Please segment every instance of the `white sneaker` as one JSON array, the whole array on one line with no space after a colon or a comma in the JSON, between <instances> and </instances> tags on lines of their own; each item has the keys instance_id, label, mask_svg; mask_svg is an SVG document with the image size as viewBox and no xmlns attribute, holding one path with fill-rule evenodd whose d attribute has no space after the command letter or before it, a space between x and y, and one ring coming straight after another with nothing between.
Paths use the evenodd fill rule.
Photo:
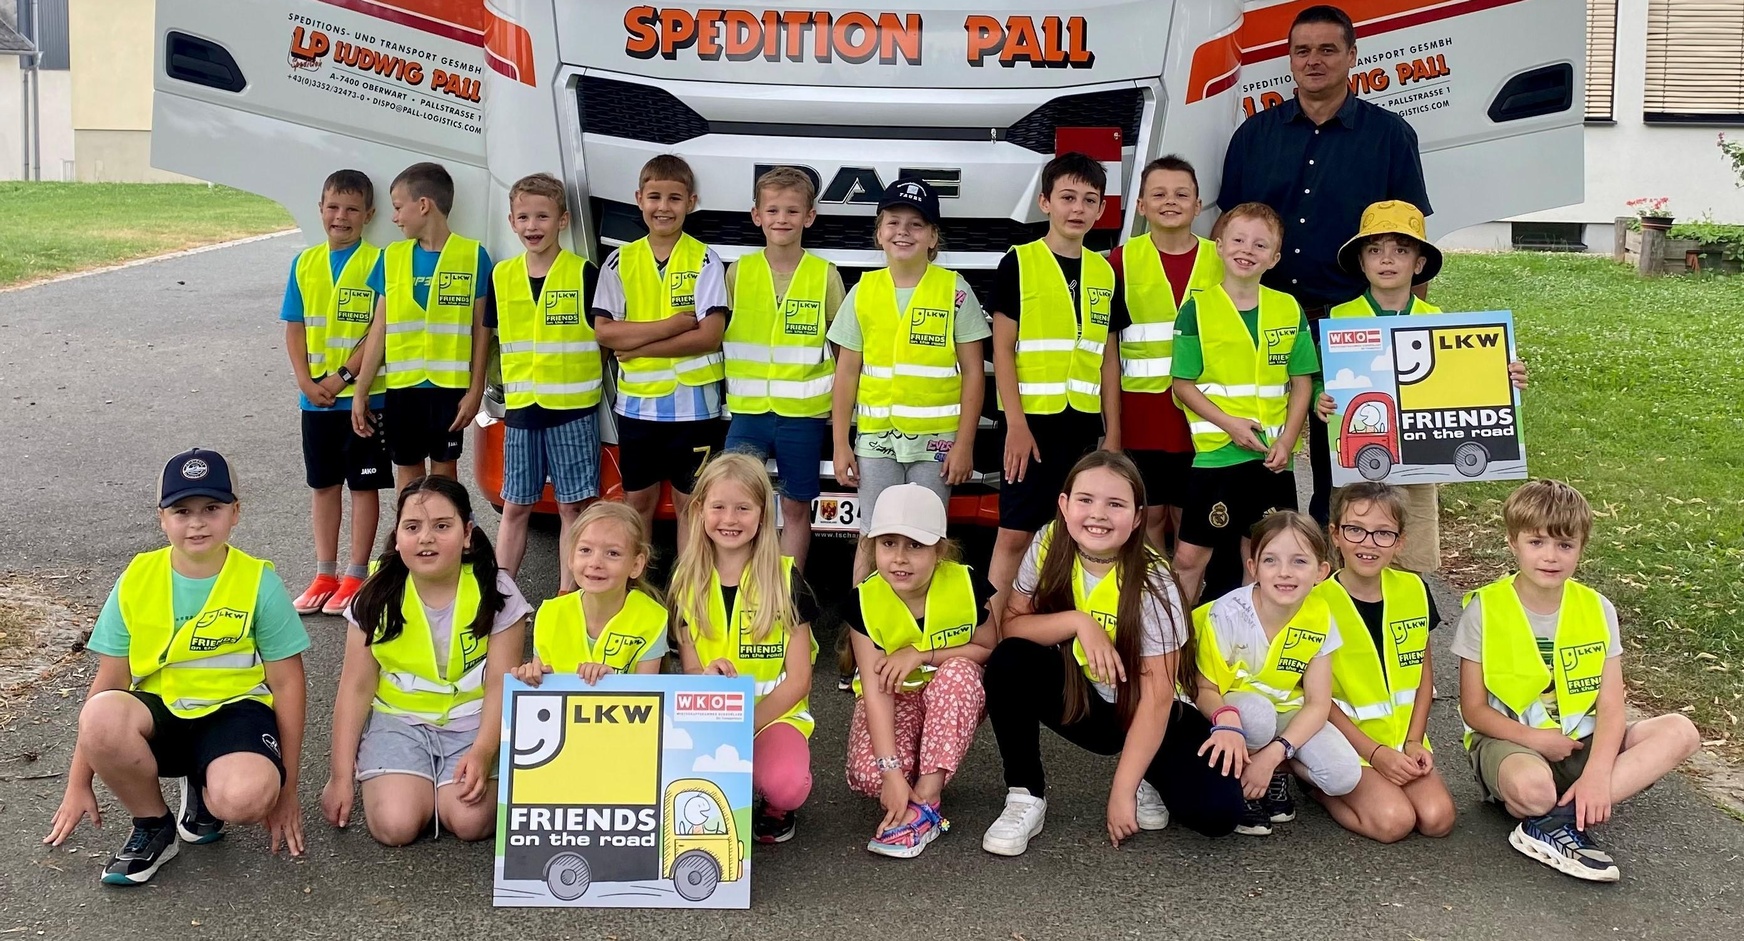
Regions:
<instances>
[{"instance_id":1,"label":"white sneaker","mask_svg":"<svg viewBox=\"0 0 1744 941\"><path fill-rule=\"evenodd\" d=\"M1029 840L1041 832L1045 821L1046 799L1032 796L1026 788L1010 788L1001 814L984 834L983 849L991 853L1007 856L1018 856L1026 851Z\"/></svg>"},{"instance_id":2,"label":"white sneaker","mask_svg":"<svg viewBox=\"0 0 1744 941\"><path fill-rule=\"evenodd\" d=\"M1141 830L1152 831L1166 829L1170 820L1169 811L1160 794L1148 781L1141 780L1137 793L1137 824Z\"/></svg>"}]
</instances>

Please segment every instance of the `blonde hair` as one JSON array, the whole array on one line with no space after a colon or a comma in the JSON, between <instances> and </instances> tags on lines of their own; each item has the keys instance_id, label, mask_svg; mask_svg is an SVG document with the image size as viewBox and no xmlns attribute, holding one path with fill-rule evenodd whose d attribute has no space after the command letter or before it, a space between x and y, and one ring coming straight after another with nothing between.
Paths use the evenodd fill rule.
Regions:
<instances>
[{"instance_id":1,"label":"blonde hair","mask_svg":"<svg viewBox=\"0 0 1744 941\"><path fill-rule=\"evenodd\" d=\"M1560 480L1540 479L1524 484L1511 493L1505 502L1503 512L1507 535L1510 540L1525 532L1542 532L1556 539L1576 539L1584 546L1591 536L1593 516L1588 500L1576 489Z\"/></svg>"},{"instance_id":2,"label":"blonde hair","mask_svg":"<svg viewBox=\"0 0 1744 941\"><path fill-rule=\"evenodd\" d=\"M1232 221L1244 218L1259 221L1266 225L1280 241L1284 236L1284 225L1280 216L1273 208L1266 204L1258 202L1246 202L1232 208L1215 224L1219 238L1223 229Z\"/></svg>"},{"instance_id":3,"label":"blonde hair","mask_svg":"<svg viewBox=\"0 0 1744 941\"><path fill-rule=\"evenodd\" d=\"M568 543L571 548L571 558L563 560L566 566L571 565L574 547L584 529L597 522L614 523L622 528L634 552L643 556L645 561L643 574L630 578L627 588L638 590L663 603L662 595L652 584L646 581L646 575L653 556L653 550L647 525L639 513L624 503L601 500L589 505L569 528Z\"/></svg>"},{"instance_id":4,"label":"blonde hair","mask_svg":"<svg viewBox=\"0 0 1744 941\"><path fill-rule=\"evenodd\" d=\"M926 224L932 229L934 236L934 244L929 248L927 253L929 262L935 262L945 243L942 227L938 224L929 222ZM879 239L878 232L886 215L892 213L897 206L879 211L875 214L872 240L875 248L885 251Z\"/></svg>"},{"instance_id":5,"label":"blonde hair","mask_svg":"<svg viewBox=\"0 0 1744 941\"><path fill-rule=\"evenodd\" d=\"M756 179L754 186L754 205L761 205L762 197L765 191L794 191L802 197L808 209L815 207L816 187L809 175L802 171L790 166L778 166L764 173Z\"/></svg>"},{"instance_id":6,"label":"blonde hair","mask_svg":"<svg viewBox=\"0 0 1744 941\"><path fill-rule=\"evenodd\" d=\"M561 212L567 212L568 208L566 194L562 183L552 174L541 172L522 177L509 188L508 201L512 211L516 196L527 196L544 197L554 202Z\"/></svg>"},{"instance_id":7,"label":"blonde hair","mask_svg":"<svg viewBox=\"0 0 1744 941\"><path fill-rule=\"evenodd\" d=\"M714 487L737 483L761 508L761 516L752 543L752 559L738 586L742 607L754 608L751 633L756 642L766 639L777 623L791 627L797 623L789 583L784 574L775 517L775 496L762 462L745 453L729 451L710 459L699 476L686 515L678 560L669 588L676 628L689 621L701 636L714 636L709 617L709 589L711 576L715 573L715 549L705 527L706 504Z\"/></svg>"}]
</instances>

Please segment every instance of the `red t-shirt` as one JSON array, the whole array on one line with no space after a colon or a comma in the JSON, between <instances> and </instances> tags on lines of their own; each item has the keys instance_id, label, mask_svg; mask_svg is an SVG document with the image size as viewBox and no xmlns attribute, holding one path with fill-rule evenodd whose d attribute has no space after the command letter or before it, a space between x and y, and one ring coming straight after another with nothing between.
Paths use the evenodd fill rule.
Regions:
<instances>
[{"instance_id":1,"label":"red t-shirt","mask_svg":"<svg viewBox=\"0 0 1744 941\"><path fill-rule=\"evenodd\" d=\"M1151 393L1123 391L1121 421L1123 447L1133 450L1157 450L1179 453L1190 453L1193 449L1188 422L1184 414L1168 392ZM1196 259L1198 248L1196 243L1188 252L1180 254L1159 253L1162 266L1171 286L1177 308L1182 303ZM1113 250L1110 260L1117 273L1123 271L1123 246Z\"/></svg>"}]
</instances>

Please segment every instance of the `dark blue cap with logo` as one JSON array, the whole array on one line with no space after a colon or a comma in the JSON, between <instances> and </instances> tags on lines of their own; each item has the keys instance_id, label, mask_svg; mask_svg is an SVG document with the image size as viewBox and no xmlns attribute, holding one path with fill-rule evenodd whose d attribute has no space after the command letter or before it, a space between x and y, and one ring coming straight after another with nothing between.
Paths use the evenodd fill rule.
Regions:
<instances>
[{"instance_id":1,"label":"dark blue cap with logo","mask_svg":"<svg viewBox=\"0 0 1744 941\"><path fill-rule=\"evenodd\" d=\"M160 484L159 508L167 508L180 500L192 497L206 497L225 503L236 503L231 472L225 457L214 451L196 448L174 455L164 467Z\"/></svg>"},{"instance_id":2,"label":"dark blue cap with logo","mask_svg":"<svg viewBox=\"0 0 1744 941\"><path fill-rule=\"evenodd\" d=\"M941 222L939 198L934 188L924 181L917 178L900 178L887 187L877 207L878 211L899 206L907 207L919 212L925 221L936 226Z\"/></svg>"}]
</instances>

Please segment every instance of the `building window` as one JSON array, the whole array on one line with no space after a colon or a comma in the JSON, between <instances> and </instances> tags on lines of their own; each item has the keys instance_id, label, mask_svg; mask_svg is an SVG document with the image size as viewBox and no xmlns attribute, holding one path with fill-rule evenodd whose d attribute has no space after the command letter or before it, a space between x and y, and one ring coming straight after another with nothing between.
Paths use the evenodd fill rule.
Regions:
<instances>
[{"instance_id":1,"label":"building window","mask_svg":"<svg viewBox=\"0 0 1744 941\"><path fill-rule=\"evenodd\" d=\"M1586 37L1585 119L1590 122L1609 122L1613 120L1613 94L1616 36L1617 0L1587 0Z\"/></svg>"},{"instance_id":2,"label":"building window","mask_svg":"<svg viewBox=\"0 0 1744 941\"><path fill-rule=\"evenodd\" d=\"M1579 223L1537 222L1515 222L1510 224L1512 246L1518 250L1528 250L1558 252L1584 252L1587 248L1584 239L1585 224Z\"/></svg>"},{"instance_id":3,"label":"building window","mask_svg":"<svg viewBox=\"0 0 1744 941\"><path fill-rule=\"evenodd\" d=\"M1647 122L1674 123L1744 123L1744 0L1649 0L1646 45L1646 65L1643 118Z\"/></svg>"}]
</instances>

